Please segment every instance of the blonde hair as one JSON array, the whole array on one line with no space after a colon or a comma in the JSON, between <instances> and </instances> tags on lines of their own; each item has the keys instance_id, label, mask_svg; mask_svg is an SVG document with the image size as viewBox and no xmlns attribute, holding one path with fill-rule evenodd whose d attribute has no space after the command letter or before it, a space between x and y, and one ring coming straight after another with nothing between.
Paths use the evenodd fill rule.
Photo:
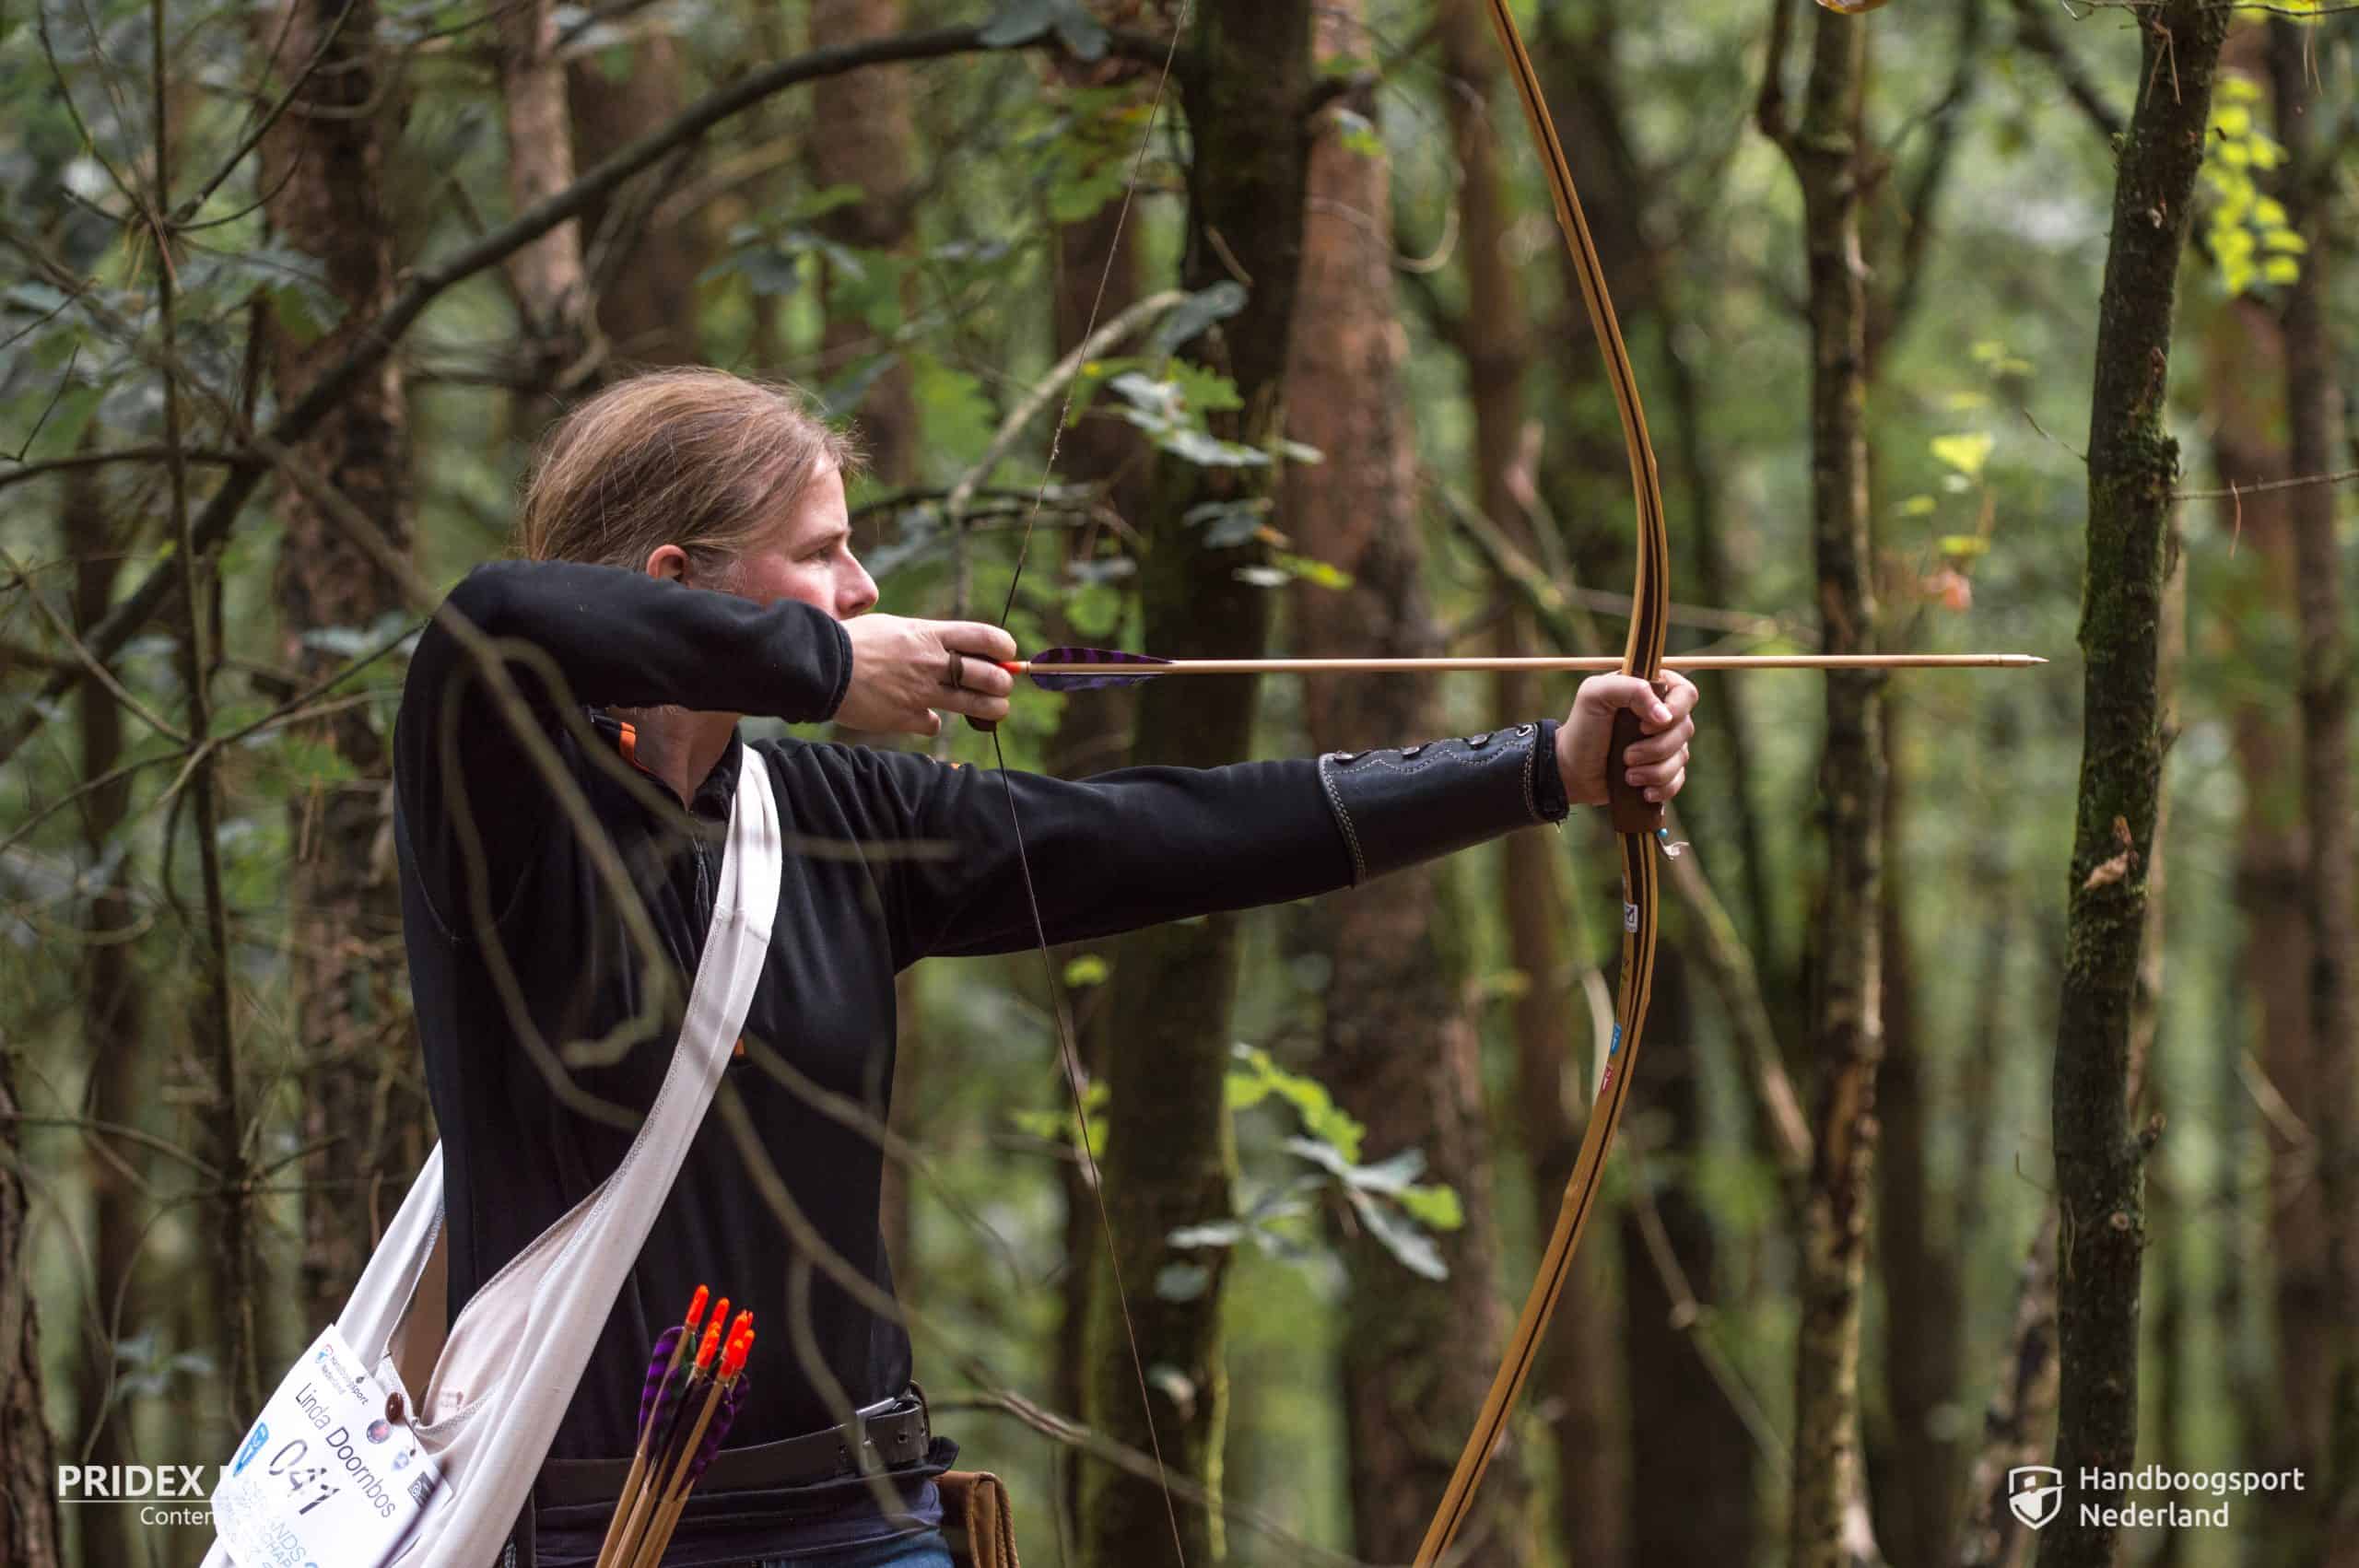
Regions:
<instances>
[{"instance_id":1,"label":"blonde hair","mask_svg":"<svg viewBox=\"0 0 2359 1568\"><path fill-rule=\"evenodd\" d=\"M827 426L799 389L700 367L653 370L614 383L567 414L544 437L527 480L517 535L522 556L640 568L657 547L671 543L687 552L693 576L722 579L768 523L792 506L822 460L851 477L862 457L853 437Z\"/></svg>"}]
</instances>

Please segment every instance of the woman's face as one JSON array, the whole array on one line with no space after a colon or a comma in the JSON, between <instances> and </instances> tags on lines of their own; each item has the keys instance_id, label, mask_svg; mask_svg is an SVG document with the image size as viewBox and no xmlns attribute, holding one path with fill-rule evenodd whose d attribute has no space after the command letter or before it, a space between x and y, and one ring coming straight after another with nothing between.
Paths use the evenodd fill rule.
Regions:
<instances>
[{"instance_id":1,"label":"woman's face","mask_svg":"<svg viewBox=\"0 0 2359 1568\"><path fill-rule=\"evenodd\" d=\"M731 591L766 605L791 599L815 606L842 621L872 609L878 598L877 586L853 556L842 476L833 463L822 459L792 506L735 562Z\"/></svg>"},{"instance_id":2,"label":"woman's face","mask_svg":"<svg viewBox=\"0 0 2359 1568\"><path fill-rule=\"evenodd\" d=\"M842 621L872 609L878 598L877 586L853 556L842 477L834 464L823 458L792 507L781 511L718 579L707 585L768 606L788 599L809 604ZM677 545L665 544L651 554L646 568L650 575L686 580L688 557Z\"/></svg>"}]
</instances>

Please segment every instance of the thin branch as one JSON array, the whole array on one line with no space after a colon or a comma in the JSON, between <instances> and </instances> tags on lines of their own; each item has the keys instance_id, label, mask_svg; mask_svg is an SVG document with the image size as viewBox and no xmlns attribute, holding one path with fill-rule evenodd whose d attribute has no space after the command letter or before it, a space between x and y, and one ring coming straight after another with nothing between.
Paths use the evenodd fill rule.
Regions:
<instances>
[{"instance_id":1,"label":"thin branch","mask_svg":"<svg viewBox=\"0 0 2359 1568\"><path fill-rule=\"evenodd\" d=\"M170 221L175 228L194 217L219 186L227 181L278 120L287 113L299 92L323 64L356 6L358 0L345 0L312 53L276 102L262 115L212 175L171 211Z\"/></svg>"},{"instance_id":2,"label":"thin branch","mask_svg":"<svg viewBox=\"0 0 2359 1568\"><path fill-rule=\"evenodd\" d=\"M1165 290L1133 303L1069 351L1027 392L1003 422L980 456L952 486L945 503L945 511L954 527L961 519L975 491L1032 420L1053 402L1059 392L1092 360L1190 298L1184 290Z\"/></svg>"},{"instance_id":3,"label":"thin branch","mask_svg":"<svg viewBox=\"0 0 2359 1568\"><path fill-rule=\"evenodd\" d=\"M56 636L115 701L158 732L177 743L188 743L188 735L152 711L129 691L76 635L70 624L51 605L30 579L30 576L5 548L0 548L0 561L19 581L26 595Z\"/></svg>"},{"instance_id":4,"label":"thin branch","mask_svg":"<svg viewBox=\"0 0 2359 1568\"><path fill-rule=\"evenodd\" d=\"M2070 99L2083 111L2102 135L2109 139L2121 135L2127 121L2092 80L2082 62L2064 41L2045 7L2046 0L2012 0L2018 22L2017 39L2033 53L2046 60Z\"/></svg>"},{"instance_id":5,"label":"thin branch","mask_svg":"<svg viewBox=\"0 0 2359 1568\"><path fill-rule=\"evenodd\" d=\"M21 462L0 470L0 490L52 474L122 462L161 462L169 461L170 453L162 446L153 445L80 452L67 456L31 462ZM184 461L217 466L232 466L255 462L252 457L218 448L186 449L180 454Z\"/></svg>"},{"instance_id":6,"label":"thin branch","mask_svg":"<svg viewBox=\"0 0 2359 1568\"><path fill-rule=\"evenodd\" d=\"M2359 480L2359 467L2339 471L2265 481L2220 488L2175 491L2171 498L2178 500L2229 499L2267 492L2326 485L2337 485Z\"/></svg>"}]
</instances>

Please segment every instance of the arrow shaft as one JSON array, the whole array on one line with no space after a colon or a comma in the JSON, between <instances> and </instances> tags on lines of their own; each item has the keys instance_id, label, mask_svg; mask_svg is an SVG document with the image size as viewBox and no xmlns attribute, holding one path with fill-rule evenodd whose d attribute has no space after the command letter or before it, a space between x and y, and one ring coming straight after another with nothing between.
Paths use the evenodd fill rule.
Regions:
<instances>
[{"instance_id":1,"label":"arrow shaft","mask_svg":"<svg viewBox=\"0 0 2359 1568\"><path fill-rule=\"evenodd\" d=\"M1105 674L1127 679L1171 675L1233 675L1275 673L1392 673L1462 672L1610 672L1622 668L1622 660L1611 657L1531 656L1521 657L1183 660L1165 662L1094 665L1056 661L1000 661L1010 673L1054 676ZM2025 668L2048 662L2038 656L2007 653L1913 654L1666 656L1663 666L1683 671L1776 669L1968 668Z\"/></svg>"}]
</instances>

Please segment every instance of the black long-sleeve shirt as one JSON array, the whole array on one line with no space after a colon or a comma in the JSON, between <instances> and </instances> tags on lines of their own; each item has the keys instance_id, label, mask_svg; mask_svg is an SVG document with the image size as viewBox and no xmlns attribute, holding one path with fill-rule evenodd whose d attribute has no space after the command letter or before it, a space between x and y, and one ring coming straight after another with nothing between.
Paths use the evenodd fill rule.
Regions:
<instances>
[{"instance_id":1,"label":"black long-sleeve shirt","mask_svg":"<svg viewBox=\"0 0 2359 1568\"><path fill-rule=\"evenodd\" d=\"M537 1033L552 1048L623 1031L646 996L616 904L458 642L436 623L414 653L395 734L396 822L406 940L429 1091L444 1142L452 1310L617 1165L632 1133L568 1106L511 1021L496 977L503 956ZM745 1031L814 1081L886 1115L895 1049L894 975L922 956L1023 950L1037 939L1000 778L917 755L791 740L758 742L790 838L775 931ZM815 722L832 716L851 680L850 639L826 614L792 601L769 607L617 569L575 564L508 562L477 568L452 591L451 605L489 635L529 647L507 663L644 894L658 940L684 977L699 959L743 742L735 741L682 813L663 785L640 778L668 807L640 799L590 747L614 748L620 727L595 709L667 705ZM1354 862L1312 761L1250 762L1207 770L1139 766L1080 782L1010 774L1041 921L1051 942L1085 939L1202 913L1285 901L1349 884ZM791 1245L717 1117L707 1121L608 1319L551 1457L609 1457L630 1452L645 1350L702 1281L785 1334ZM743 1061L730 1073L785 1185L832 1249L889 1292L879 1223L880 1148ZM863 1406L902 1391L912 1371L907 1335L816 1274L809 1305L812 1333L836 1380ZM730 1446L769 1442L831 1425L831 1412L792 1366L783 1338L731 1433ZM638 1044L613 1065L572 1070L580 1091L640 1113L651 1104L677 1032L677 1014L637 1030ZM567 705L593 710L590 742L560 720Z\"/></svg>"}]
</instances>

